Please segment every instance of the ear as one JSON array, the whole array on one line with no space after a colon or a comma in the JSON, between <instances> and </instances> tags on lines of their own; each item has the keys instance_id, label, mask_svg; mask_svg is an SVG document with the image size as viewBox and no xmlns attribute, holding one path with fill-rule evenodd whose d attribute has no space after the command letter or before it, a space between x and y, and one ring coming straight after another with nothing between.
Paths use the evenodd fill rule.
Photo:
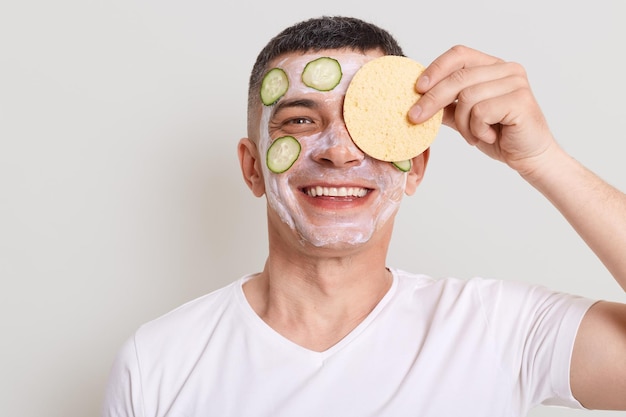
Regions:
<instances>
[{"instance_id":1,"label":"ear","mask_svg":"<svg viewBox=\"0 0 626 417\"><path fill-rule=\"evenodd\" d=\"M237 150L241 169L244 180L255 196L260 198L265 192L265 187L263 175L257 147L255 143L248 138L242 138L239 142Z\"/></svg>"},{"instance_id":2,"label":"ear","mask_svg":"<svg viewBox=\"0 0 626 417\"><path fill-rule=\"evenodd\" d=\"M423 179L426 168L429 158L430 152L430 148L428 148L423 152L417 156L412 159L412 163L410 171L408 172L407 181L405 189L405 193L410 196L414 194L417 188Z\"/></svg>"}]
</instances>

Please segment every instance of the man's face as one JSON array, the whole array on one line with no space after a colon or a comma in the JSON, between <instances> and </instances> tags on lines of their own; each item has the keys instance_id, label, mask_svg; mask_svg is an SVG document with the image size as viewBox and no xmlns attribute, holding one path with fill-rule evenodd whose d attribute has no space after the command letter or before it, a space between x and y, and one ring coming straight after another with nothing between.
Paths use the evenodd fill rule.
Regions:
<instances>
[{"instance_id":1,"label":"man's face","mask_svg":"<svg viewBox=\"0 0 626 417\"><path fill-rule=\"evenodd\" d=\"M297 232L301 240L318 247L345 247L367 242L377 230L387 222L397 210L405 189L406 175L388 162L376 160L364 154L352 141L343 121L343 102L346 89L355 72L366 62L381 55L374 51L364 54L352 51L332 50L284 57L276 62L274 66L282 68L288 75L290 84L287 91L275 105L263 107L259 125L258 142L267 198L270 206L289 227ZM342 80L332 91L318 91L303 84L301 78L302 71L307 63L322 56L328 56L339 61L342 69ZM269 147L275 139L287 135L295 137L301 143L301 152L295 163L285 172L276 175L268 169L265 158Z\"/></svg>"}]
</instances>

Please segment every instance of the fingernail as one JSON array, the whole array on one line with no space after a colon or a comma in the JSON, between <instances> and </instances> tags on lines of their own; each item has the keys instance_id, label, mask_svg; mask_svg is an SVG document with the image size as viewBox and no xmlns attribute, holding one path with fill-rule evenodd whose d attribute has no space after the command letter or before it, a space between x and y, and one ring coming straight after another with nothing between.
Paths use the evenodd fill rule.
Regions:
<instances>
[{"instance_id":1,"label":"fingernail","mask_svg":"<svg viewBox=\"0 0 626 417\"><path fill-rule=\"evenodd\" d=\"M417 121L422 112L422 110L421 106L417 105L416 105L412 107L409 112L409 119L413 122Z\"/></svg>"},{"instance_id":2,"label":"fingernail","mask_svg":"<svg viewBox=\"0 0 626 417\"><path fill-rule=\"evenodd\" d=\"M419 77L417 83L417 89L420 91L425 91L428 87L430 80L428 76L426 75L422 75L424 76Z\"/></svg>"}]
</instances>

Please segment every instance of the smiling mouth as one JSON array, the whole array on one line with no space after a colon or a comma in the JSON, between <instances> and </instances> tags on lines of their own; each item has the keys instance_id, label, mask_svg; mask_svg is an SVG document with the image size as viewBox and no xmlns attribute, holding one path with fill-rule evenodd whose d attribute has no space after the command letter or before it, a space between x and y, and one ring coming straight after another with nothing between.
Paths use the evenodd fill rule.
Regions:
<instances>
[{"instance_id":1,"label":"smiling mouth","mask_svg":"<svg viewBox=\"0 0 626 417\"><path fill-rule=\"evenodd\" d=\"M313 187L309 187L304 189L304 193L311 197L352 197L361 198L367 195L370 190L366 188L358 187L328 187L317 186Z\"/></svg>"}]
</instances>

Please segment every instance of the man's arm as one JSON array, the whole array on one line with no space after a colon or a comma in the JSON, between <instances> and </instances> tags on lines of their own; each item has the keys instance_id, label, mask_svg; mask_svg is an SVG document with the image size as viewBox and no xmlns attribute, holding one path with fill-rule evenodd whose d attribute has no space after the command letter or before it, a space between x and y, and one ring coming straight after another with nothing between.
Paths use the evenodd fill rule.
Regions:
<instances>
[{"instance_id":1,"label":"man's arm","mask_svg":"<svg viewBox=\"0 0 626 417\"><path fill-rule=\"evenodd\" d=\"M554 204L602 261L622 287L626 290L626 196L600 179L562 151L545 163L545 172L537 172L528 180ZM626 304L599 302L588 311L580 326L573 351L571 367L571 385L573 394L582 405L591 409L617 409L626 410Z\"/></svg>"},{"instance_id":2,"label":"man's arm","mask_svg":"<svg viewBox=\"0 0 626 417\"><path fill-rule=\"evenodd\" d=\"M530 88L525 71L519 64L509 63L466 47L456 46L437 58L424 72L418 81L417 88L423 95L408 115L414 123L422 122L444 106L444 123L460 132L467 142L493 158L508 164L540 192L557 208L603 263L621 286L626 290L626 195L608 184L564 152L554 139ZM626 409L626 304L599 302L590 309L583 320L575 344L571 367L571 380L572 390L577 399L587 408Z\"/></svg>"},{"instance_id":3,"label":"man's arm","mask_svg":"<svg viewBox=\"0 0 626 417\"><path fill-rule=\"evenodd\" d=\"M626 195L601 179L557 147L542 161L534 172L525 176L525 179L551 201L599 258L624 290L626 290Z\"/></svg>"}]
</instances>

